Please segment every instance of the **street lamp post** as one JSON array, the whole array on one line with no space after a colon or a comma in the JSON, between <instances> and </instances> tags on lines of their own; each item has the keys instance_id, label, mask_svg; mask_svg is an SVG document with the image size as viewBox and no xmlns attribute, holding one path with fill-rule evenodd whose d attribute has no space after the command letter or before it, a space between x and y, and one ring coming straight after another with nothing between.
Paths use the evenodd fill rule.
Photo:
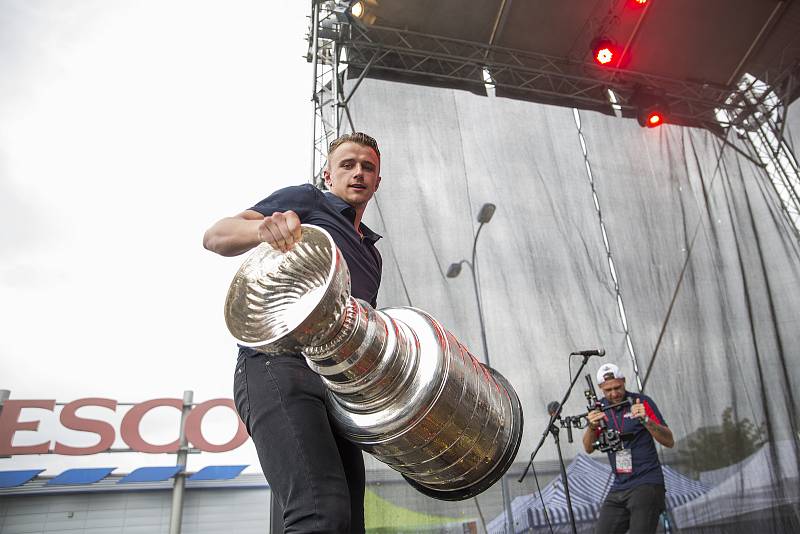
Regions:
<instances>
[{"instance_id":1,"label":"street lamp post","mask_svg":"<svg viewBox=\"0 0 800 534\"><path fill-rule=\"evenodd\" d=\"M460 274L462 264L466 264L470 269L472 277L479 318L479 324L481 336L484 359L486 366L490 366L490 357L488 349L484 319L477 278L476 269L476 261L477 243L482 227L490 221L496 209L495 205L491 203L485 203L481 208L476 219L480 223L474 237L472 249L471 261L464 259L449 265L446 274L446 278L455 278ZM513 533L513 517L507 491L505 475L500 479L503 505L506 517L506 531L508 532L510 526Z\"/></svg>"},{"instance_id":2,"label":"street lamp post","mask_svg":"<svg viewBox=\"0 0 800 534\"><path fill-rule=\"evenodd\" d=\"M496 208L495 204L485 203L481 208L478 214L477 219L480 224L475 234L472 249L471 261L464 259L450 265L446 273L447 278L455 278L460 274L462 264L466 264L470 269L472 276L473 283L479 318L479 323L482 342L483 354L486 365L490 367L490 359L486 337L485 326L476 273L475 266L477 248L477 241L483 226L490 221Z\"/></svg>"}]
</instances>

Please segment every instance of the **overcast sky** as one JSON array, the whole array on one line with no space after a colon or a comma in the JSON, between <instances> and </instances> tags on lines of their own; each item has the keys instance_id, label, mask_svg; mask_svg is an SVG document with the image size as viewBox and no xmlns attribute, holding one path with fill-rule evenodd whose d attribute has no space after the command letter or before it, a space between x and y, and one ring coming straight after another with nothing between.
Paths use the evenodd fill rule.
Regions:
<instances>
[{"instance_id":1,"label":"overcast sky","mask_svg":"<svg viewBox=\"0 0 800 534\"><path fill-rule=\"evenodd\" d=\"M0 241L0 389L10 389L12 398L47 398L67 402L83 397L108 397L127 403L162 397L181 397L184 390L193 390L195 402L230 396L236 347L224 324L222 308L228 284L243 258L219 258L201 247L202 234L216 219L242 211L279 186L308 182L311 150L311 66L305 61L308 2L296 0L237 0L228 2L188 0L40 0L4 0L0 5ZM117 466L122 473L143 465L174 465L174 457L123 454L86 457L22 456L0 460L0 470L48 467L51 475L66 467ZM56 417L40 410L25 410L23 418L43 420L38 432L18 432L14 445L37 443L59 436L75 446L95 442L95 436L60 430ZM158 443L175 440L178 414L165 409L144 419L143 433ZM189 470L212 464L257 463L251 444L232 453L192 455ZM235 429L233 416L221 409L210 412L208 438L226 442ZM114 423L126 408L115 415L100 409L92 415Z\"/></svg>"}]
</instances>

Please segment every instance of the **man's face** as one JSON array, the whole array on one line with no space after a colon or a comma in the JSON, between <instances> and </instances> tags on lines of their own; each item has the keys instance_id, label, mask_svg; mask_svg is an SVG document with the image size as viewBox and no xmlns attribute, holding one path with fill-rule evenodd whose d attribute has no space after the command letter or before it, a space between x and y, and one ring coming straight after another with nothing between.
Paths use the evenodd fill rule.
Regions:
<instances>
[{"instance_id":1,"label":"man's face","mask_svg":"<svg viewBox=\"0 0 800 534\"><path fill-rule=\"evenodd\" d=\"M365 207L376 191L381 179L379 175L379 158L372 148L352 142L346 142L339 146L329 157L328 166L324 172L325 183L331 192L352 206L357 209Z\"/></svg>"},{"instance_id":2,"label":"man's face","mask_svg":"<svg viewBox=\"0 0 800 534\"><path fill-rule=\"evenodd\" d=\"M622 401L625 395L625 378L618 378L616 379L608 379L599 386L608 402L611 404L615 404Z\"/></svg>"}]
</instances>

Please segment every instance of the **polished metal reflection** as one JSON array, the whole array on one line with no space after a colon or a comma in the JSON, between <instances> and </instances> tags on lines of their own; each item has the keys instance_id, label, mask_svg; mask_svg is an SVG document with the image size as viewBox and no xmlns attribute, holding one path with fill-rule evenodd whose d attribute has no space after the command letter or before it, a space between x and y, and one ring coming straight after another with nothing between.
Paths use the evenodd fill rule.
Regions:
<instances>
[{"instance_id":1,"label":"polished metal reflection","mask_svg":"<svg viewBox=\"0 0 800 534\"><path fill-rule=\"evenodd\" d=\"M256 348L263 353L299 353L303 346L323 343L340 329L344 308L349 298L350 278L343 258L327 233L309 227L302 240L287 253L281 253L265 243L258 246L243 263L230 286L225 305L225 318L229 330L241 345Z\"/></svg>"},{"instance_id":2,"label":"polished metal reflection","mask_svg":"<svg viewBox=\"0 0 800 534\"><path fill-rule=\"evenodd\" d=\"M310 368L320 374L331 395L331 415L343 435L400 473L419 491L438 499L459 500L477 495L498 480L513 462L522 436L522 410L514 389L499 373L481 364L461 343L434 318L420 309L406 307L375 310L364 302L350 296L349 271L329 234L320 228L304 224L302 241L285 255L262 244L247 259L235 277L229 291L225 311L227 326L240 343L265 353L302 352Z\"/></svg>"}]
</instances>

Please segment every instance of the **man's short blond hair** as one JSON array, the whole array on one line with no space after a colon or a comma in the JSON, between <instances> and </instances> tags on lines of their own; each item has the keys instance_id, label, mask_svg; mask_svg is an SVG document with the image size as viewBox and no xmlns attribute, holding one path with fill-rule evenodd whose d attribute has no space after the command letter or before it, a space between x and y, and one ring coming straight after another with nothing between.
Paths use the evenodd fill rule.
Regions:
<instances>
[{"instance_id":1,"label":"man's short blond hair","mask_svg":"<svg viewBox=\"0 0 800 534\"><path fill-rule=\"evenodd\" d=\"M347 142L353 142L373 149L380 160L380 153L377 142L374 138L362 132L353 132L355 133L345 134L339 137L330 143L328 149L328 157L329 161L333 153L338 147Z\"/></svg>"}]
</instances>

